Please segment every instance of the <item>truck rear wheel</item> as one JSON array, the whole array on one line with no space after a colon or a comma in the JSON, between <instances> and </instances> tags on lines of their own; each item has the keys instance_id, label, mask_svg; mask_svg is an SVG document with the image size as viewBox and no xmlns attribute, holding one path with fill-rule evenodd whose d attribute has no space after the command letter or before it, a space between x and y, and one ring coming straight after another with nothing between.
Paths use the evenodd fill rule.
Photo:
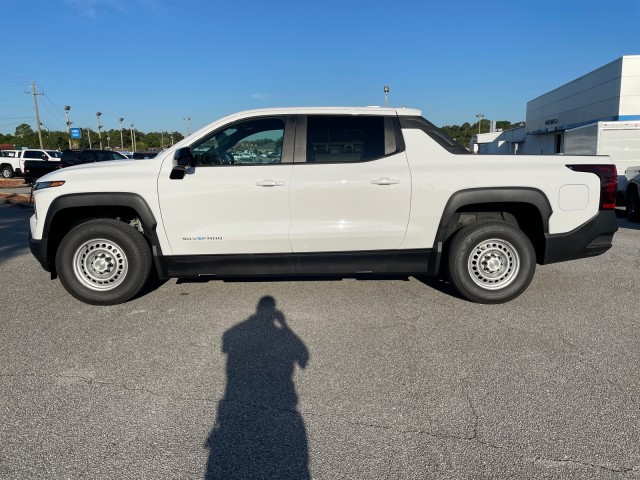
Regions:
<instances>
[{"instance_id":1,"label":"truck rear wheel","mask_svg":"<svg viewBox=\"0 0 640 480\"><path fill-rule=\"evenodd\" d=\"M456 233L450 245L448 268L452 283L464 297L474 302L490 304L507 302L519 296L529 285L534 275L536 263L535 251L530 240L521 230L505 222L480 222L466 226Z\"/></svg>"},{"instance_id":2,"label":"truck rear wheel","mask_svg":"<svg viewBox=\"0 0 640 480\"><path fill-rule=\"evenodd\" d=\"M2 178L9 179L13 177L14 173L13 168L9 165L3 165L1 169L1 172Z\"/></svg>"},{"instance_id":3,"label":"truck rear wheel","mask_svg":"<svg viewBox=\"0 0 640 480\"><path fill-rule=\"evenodd\" d=\"M111 305L126 302L140 291L148 279L151 269L151 255L148 245L141 233L129 225L115 219L98 219L83 223L69 231L60 244L56 257L56 268L62 284L71 295L84 302L96 305Z\"/></svg>"}]
</instances>

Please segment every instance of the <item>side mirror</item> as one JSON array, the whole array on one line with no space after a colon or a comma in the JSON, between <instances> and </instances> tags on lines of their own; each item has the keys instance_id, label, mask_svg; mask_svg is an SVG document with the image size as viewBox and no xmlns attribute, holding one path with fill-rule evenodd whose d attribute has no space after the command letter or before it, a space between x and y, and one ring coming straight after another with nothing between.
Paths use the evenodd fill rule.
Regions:
<instances>
[{"instance_id":1,"label":"side mirror","mask_svg":"<svg viewBox=\"0 0 640 480\"><path fill-rule=\"evenodd\" d=\"M174 153L174 159L177 163L177 166L188 167L195 167L195 159L191 151L190 147L183 147L179 149Z\"/></svg>"},{"instance_id":2,"label":"side mirror","mask_svg":"<svg viewBox=\"0 0 640 480\"><path fill-rule=\"evenodd\" d=\"M175 180L182 180L185 176L187 167L186 167L182 165L178 165L174 166L170 174L170 179Z\"/></svg>"},{"instance_id":3,"label":"side mirror","mask_svg":"<svg viewBox=\"0 0 640 480\"><path fill-rule=\"evenodd\" d=\"M43 159L41 160L48 161L48 157L49 158L46 154L43 153L41 157Z\"/></svg>"}]
</instances>

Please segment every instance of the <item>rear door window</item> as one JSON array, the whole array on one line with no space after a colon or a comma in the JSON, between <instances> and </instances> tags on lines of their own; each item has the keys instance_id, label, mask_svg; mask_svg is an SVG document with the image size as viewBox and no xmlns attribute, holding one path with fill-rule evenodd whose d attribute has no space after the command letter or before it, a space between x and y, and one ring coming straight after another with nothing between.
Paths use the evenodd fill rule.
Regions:
<instances>
[{"instance_id":1,"label":"rear door window","mask_svg":"<svg viewBox=\"0 0 640 480\"><path fill-rule=\"evenodd\" d=\"M35 159L42 160L43 152L41 151L32 150L28 150L24 152L23 157L23 158L28 159Z\"/></svg>"},{"instance_id":2,"label":"rear door window","mask_svg":"<svg viewBox=\"0 0 640 480\"><path fill-rule=\"evenodd\" d=\"M308 116L307 123L307 162L314 163L338 163L370 161L385 156L385 132L384 117L380 116Z\"/></svg>"}]
</instances>

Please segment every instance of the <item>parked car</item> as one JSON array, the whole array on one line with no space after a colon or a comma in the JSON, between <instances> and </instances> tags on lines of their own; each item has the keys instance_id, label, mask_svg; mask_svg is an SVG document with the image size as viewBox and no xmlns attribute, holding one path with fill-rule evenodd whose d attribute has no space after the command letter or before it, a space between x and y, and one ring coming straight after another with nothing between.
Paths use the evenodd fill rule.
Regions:
<instances>
[{"instance_id":1,"label":"parked car","mask_svg":"<svg viewBox=\"0 0 640 480\"><path fill-rule=\"evenodd\" d=\"M633 222L640 222L640 166L634 166L628 168L625 173L625 176L627 180L627 186L625 196L627 218Z\"/></svg>"},{"instance_id":2,"label":"parked car","mask_svg":"<svg viewBox=\"0 0 640 480\"><path fill-rule=\"evenodd\" d=\"M65 150L62 155L61 162L63 164L63 168L66 167L80 164L116 160L126 160L127 156L115 151L91 149L84 149L82 150Z\"/></svg>"},{"instance_id":3,"label":"parked car","mask_svg":"<svg viewBox=\"0 0 640 480\"><path fill-rule=\"evenodd\" d=\"M24 170L25 182L32 185L40 177L55 170L80 164L107 161L128 159L123 155L114 151L87 149L82 150L66 150L62 152L59 161L39 161L25 160L24 165Z\"/></svg>"},{"instance_id":4,"label":"parked car","mask_svg":"<svg viewBox=\"0 0 640 480\"><path fill-rule=\"evenodd\" d=\"M158 158L142 161L100 163L59 170L42 177L34 187L35 212L30 221L30 248L44 269L59 277L64 288L75 297L90 304L109 305L127 301L142 290L153 268L160 278L263 276L447 275L454 287L471 302L498 303L512 300L527 290L537 265L600 255L610 249L617 226L615 211L617 172L612 160L605 156L472 155L412 108L291 108L257 110L228 115L181 141ZM257 144L268 156L223 163L231 151L248 149Z\"/></svg>"},{"instance_id":5,"label":"parked car","mask_svg":"<svg viewBox=\"0 0 640 480\"><path fill-rule=\"evenodd\" d=\"M28 160L56 161L60 160L62 156L62 152L58 150L31 149L30 149L22 150L22 157L25 161Z\"/></svg>"},{"instance_id":6,"label":"parked car","mask_svg":"<svg viewBox=\"0 0 640 480\"><path fill-rule=\"evenodd\" d=\"M139 152L134 152L132 156L133 159L148 159L153 158L157 156L159 152L155 151L143 152L137 151Z\"/></svg>"}]
</instances>

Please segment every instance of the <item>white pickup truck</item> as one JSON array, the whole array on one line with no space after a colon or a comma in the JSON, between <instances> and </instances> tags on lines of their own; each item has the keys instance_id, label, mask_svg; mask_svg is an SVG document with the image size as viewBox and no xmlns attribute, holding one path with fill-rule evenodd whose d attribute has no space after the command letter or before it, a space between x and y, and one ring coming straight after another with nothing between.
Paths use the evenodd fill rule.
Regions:
<instances>
[{"instance_id":1,"label":"white pickup truck","mask_svg":"<svg viewBox=\"0 0 640 480\"><path fill-rule=\"evenodd\" d=\"M46 161L59 162L62 156L62 152L57 150L33 149L24 149L22 150L3 150L0 159L0 171L3 178L11 178L17 175L24 176L26 172L25 167L25 162L37 161L38 162Z\"/></svg>"},{"instance_id":2,"label":"white pickup truck","mask_svg":"<svg viewBox=\"0 0 640 480\"><path fill-rule=\"evenodd\" d=\"M24 167L23 165L24 161L22 157L22 150L2 150L0 153L0 171L2 178L8 179L12 178L16 175L22 175L24 172Z\"/></svg>"},{"instance_id":3,"label":"white pickup truck","mask_svg":"<svg viewBox=\"0 0 640 480\"><path fill-rule=\"evenodd\" d=\"M445 275L466 299L495 304L518 297L529 286L537 263L544 264L602 254L609 249L618 224L614 210L618 175L609 157L578 156L472 155L411 108L288 108L247 111L221 118L151 159L95 163L62 169L40 178L34 188L35 212L30 221L30 248L37 259L73 296L87 303L105 305L125 302L140 292L153 268L160 278L278 276Z\"/></svg>"}]
</instances>

